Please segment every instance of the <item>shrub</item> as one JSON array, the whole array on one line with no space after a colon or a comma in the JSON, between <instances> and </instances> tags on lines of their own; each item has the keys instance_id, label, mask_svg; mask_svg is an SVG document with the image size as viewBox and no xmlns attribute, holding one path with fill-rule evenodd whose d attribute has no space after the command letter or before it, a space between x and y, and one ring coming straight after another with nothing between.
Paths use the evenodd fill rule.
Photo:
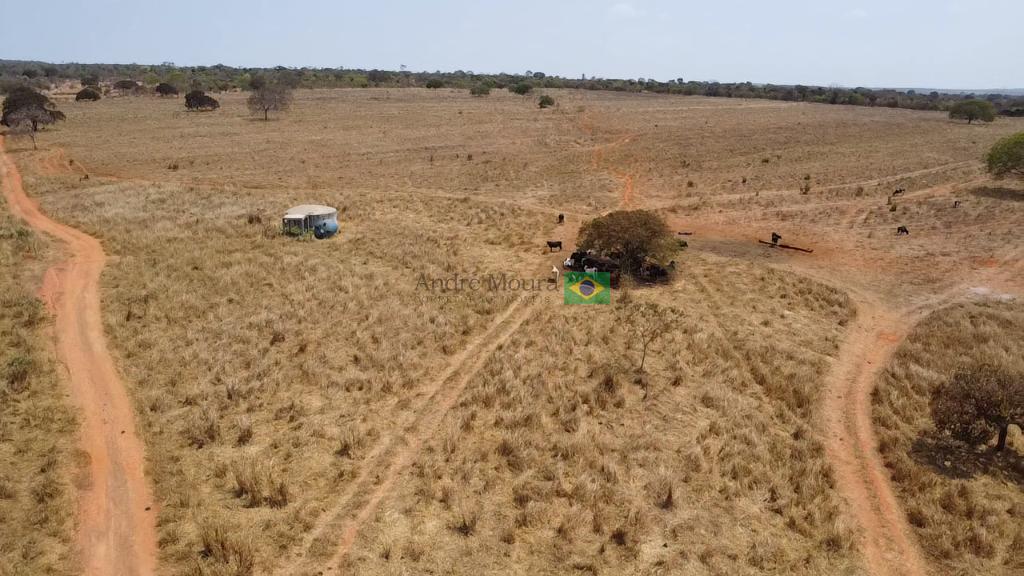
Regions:
<instances>
[{"instance_id":1,"label":"shrub","mask_svg":"<svg viewBox=\"0 0 1024 576\"><path fill-rule=\"evenodd\" d=\"M1012 175L1024 177L1024 132L1000 139L991 149L986 159L989 172L997 177Z\"/></svg>"},{"instance_id":2,"label":"shrub","mask_svg":"<svg viewBox=\"0 0 1024 576\"><path fill-rule=\"evenodd\" d=\"M289 493L286 482L276 477L271 466L262 462L258 462L253 458L247 457L233 464L232 471L236 486L235 495L240 498L246 498L248 506L252 507L267 506L274 508L280 508L287 505L289 498Z\"/></svg>"},{"instance_id":3,"label":"shrub","mask_svg":"<svg viewBox=\"0 0 1024 576\"><path fill-rule=\"evenodd\" d=\"M976 120L987 122L995 121L996 113L994 105L986 100L971 99L958 102L953 105L949 112L949 118L955 119L967 120L969 125Z\"/></svg>"},{"instance_id":4,"label":"shrub","mask_svg":"<svg viewBox=\"0 0 1024 576\"><path fill-rule=\"evenodd\" d=\"M949 381L935 391L932 398L931 407L932 416L938 429L947 432L958 440L974 444L986 442L997 434L996 450L1001 451L1005 446L1009 426L1013 424L1024 425L1024 374L1015 374L1000 366L992 364L981 364L977 366L957 370Z\"/></svg>"},{"instance_id":5,"label":"shrub","mask_svg":"<svg viewBox=\"0 0 1024 576\"><path fill-rule=\"evenodd\" d=\"M444 83L441 79L431 78L425 84L426 88L433 89L438 89L443 87Z\"/></svg>"},{"instance_id":6,"label":"shrub","mask_svg":"<svg viewBox=\"0 0 1024 576\"><path fill-rule=\"evenodd\" d=\"M554 106L555 100L551 96L547 95L542 95L538 100L538 106L542 109Z\"/></svg>"},{"instance_id":7,"label":"shrub","mask_svg":"<svg viewBox=\"0 0 1024 576\"><path fill-rule=\"evenodd\" d=\"M531 84L524 82L521 82L509 87L509 91L519 95L523 95L527 94L533 90L533 86Z\"/></svg>"},{"instance_id":8,"label":"shrub","mask_svg":"<svg viewBox=\"0 0 1024 576\"><path fill-rule=\"evenodd\" d=\"M75 100L78 101L98 101L101 97L100 93L96 90L90 87L86 87L76 93Z\"/></svg>"},{"instance_id":9,"label":"shrub","mask_svg":"<svg viewBox=\"0 0 1024 576\"><path fill-rule=\"evenodd\" d=\"M125 80L120 80L114 83L113 87L119 91L123 97L125 95L130 91L134 91L138 88L138 84L135 80L123 79Z\"/></svg>"},{"instance_id":10,"label":"shrub","mask_svg":"<svg viewBox=\"0 0 1024 576\"><path fill-rule=\"evenodd\" d=\"M253 90L247 101L247 105L251 114L255 115L262 114L266 122L269 118L269 111L283 112L289 109L292 101L292 89L285 84L278 82L266 83L260 87Z\"/></svg>"},{"instance_id":11,"label":"shrub","mask_svg":"<svg viewBox=\"0 0 1024 576\"><path fill-rule=\"evenodd\" d=\"M34 363L32 359L26 356L16 355L8 359L3 370L4 379L9 389L13 392L18 392L22 390L26 387L28 379L34 367Z\"/></svg>"},{"instance_id":12,"label":"shrub","mask_svg":"<svg viewBox=\"0 0 1024 576\"><path fill-rule=\"evenodd\" d=\"M170 84L165 82L160 82L155 88L155 92L161 96L177 96L179 93L178 89L174 86Z\"/></svg>"},{"instance_id":13,"label":"shrub","mask_svg":"<svg viewBox=\"0 0 1024 576\"><path fill-rule=\"evenodd\" d=\"M477 84L470 88L470 94L474 96L485 96L489 95L491 89L489 85L483 84Z\"/></svg>"},{"instance_id":14,"label":"shrub","mask_svg":"<svg viewBox=\"0 0 1024 576\"><path fill-rule=\"evenodd\" d=\"M219 102L206 94L201 90L194 90L185 95L185 105L188 110L206 111L219 109Z\"/></svg>"}]
</instances>

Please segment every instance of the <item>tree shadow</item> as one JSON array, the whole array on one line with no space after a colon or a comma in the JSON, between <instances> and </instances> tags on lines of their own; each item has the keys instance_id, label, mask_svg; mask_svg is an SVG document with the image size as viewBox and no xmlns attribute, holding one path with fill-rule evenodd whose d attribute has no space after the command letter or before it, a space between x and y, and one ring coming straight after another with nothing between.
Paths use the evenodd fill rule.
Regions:
<instances>
[{"instance_id":1,"label":"tree shadow","mask_svg":"<svg viewBox=\"0 0 1024 576\"><path fill-rule=\"evenodd\" d=\"M911 458L919 464L932 469L936 473L951 479L970 479L982 474L1024 487L1024 456L1009 446L1001 452L996 452L989 446L973 446L948 437L919 437L913 444L910 451Z\"/></svg>"},{"instance_id":2,"label":"tree shadow","mask_svg":"<svg viewBox=\"0 0 1024 576\"><path fill-rule=\"evenodd\" d=\"M971 190L971 195L999 200L1018 202L1024 202L1024 190L1017 190L1005 187L989 186L983 186Z\"/></svg>"}]
</instances>

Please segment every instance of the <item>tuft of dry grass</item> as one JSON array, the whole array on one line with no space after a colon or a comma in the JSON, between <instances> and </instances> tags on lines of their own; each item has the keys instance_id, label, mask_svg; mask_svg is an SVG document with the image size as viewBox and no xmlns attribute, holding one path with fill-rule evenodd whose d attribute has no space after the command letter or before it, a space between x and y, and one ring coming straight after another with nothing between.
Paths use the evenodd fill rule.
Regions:
<instances>
[{"instance_id":1,"label":"tuft of dry grass","mask_svg":"<svg viewBox=\"0 0 1024 576\"><path fill-rule=\"evenodd\" d=\"M1024 307L1020 303L981 300L940 309L923 320L901 346L880 381L873 398L873 414L882 453L922 547L941 573L1019 574L1024 566L1024 439L1014 427L1004 454L993 454L990 447L968 447L937 433L928 408L932 391L951 376L956 367L983 360L1024 368Z\"/></svg>"}]
</instances>

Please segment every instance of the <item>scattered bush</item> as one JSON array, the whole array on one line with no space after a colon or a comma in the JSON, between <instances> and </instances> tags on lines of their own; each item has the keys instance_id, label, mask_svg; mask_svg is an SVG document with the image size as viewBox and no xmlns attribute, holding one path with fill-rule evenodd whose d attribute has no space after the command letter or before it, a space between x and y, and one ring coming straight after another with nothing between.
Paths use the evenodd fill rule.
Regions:
<instances>
[{"instance_id":1,"label":"scattered bush","mask_svg":"<svg viewBox=\"0 0 1024 576\"><path fill-rule=\"evenodd\" d=\"M1008 175L1024 177L1024 131L1017 134L1001 139L992 147L986 159L989 172L998 178Z\"/></svg>"},{"instance_id":2,"label":"scattered bush","mask_svg":"<svg viewBox=\"0 0 1024 576\"><path fill-rule=\"evenodd\" d=\"M122 96L128 95L126 94L131 91L135 91L140 85L134 80L124 79L125 80L120 80L114 83L113 88L119 91Z\"/></svg>"},{"instance_id":3,"label":"scattered bush","mask_svg":"<svg viewBox=\"0 0 1024 576\"><path fill-rule=\"evenodd\" d=\"M185 95L185 105L188 110L203 111L209 111L219 109L219 103L215 98L208 96L203 90L194 90Z\"/></svg>"},{"instance_id":4,"label":"scattered bush","mask_svg":"<svg viewBox=\"0 0 1024 576\"><path fill-rule=\"evenodd\" d=\"M967 120L969 125L976 120L984 122L991 122L995 120L996 114L996 110L992 103L985 100L972 99L958 102L951 107L949 113L949 118L954 119Z\"/></svg>"},{"instance_id":5,"label":"scattered bush","mask_svg":"<svg viewBox=\"0 0 1024 576\"><path fill-rule=\"evenodd\" d=\"M96 90L90 87L86 87L76 93L75 100L78 101L97 101L101 99L100 93Z\"/></svg>"},{"instance_id":6,"label":"scattered bush","mask_svg":"<svg viewBox=\"0 0 1024 576\"><path fill-rule=\"evenodd\" d=\"M271 82L253 90L247 101L247 105L250 113L254 115L263 114L265 121L269 120L269 111L282 112L289 109L292 101L292 89L284 83L276 82Z\"/></svg>"},{"instance_id":7,"label":"scattered bush","mask_svg":"<svg viewBox=\"0 0 1024 576\"><path fill-rule=\"evenodd\" d=\"M470 88L470 94L474 96L486 96L490 94L491 87L487 85L482 83L474 86Z\"/></svg>"},{"instance_id":8,"label":"scattered bush","mask_svg":"<svg viewBox=\"0 0 1024 576\"><path fill-rule=\"evenodd\" d=\"M5 381L9 390L13 392L21 392L27 385L28 379L32 371L34 364L33 360L29 357L21 355L15 355L8 359L4 367L3 373Z\"/></svg>"},{"instance_id":9,"label":"scattered bush","mask_svg":"<svg viewBox=\"0 0 1024 576\"><path fill-rule=\"evenodd\" d=\"M551 96L547 95L542 95L538 100L538 104L539 108L544 109L555 105L555 100Z\"/></svg>"},{"instance_id":10,"label":"scattered bush","mask_svg":"<svg viewBox=\"0 0 1024 576\"><path fill-rule=\"evenodd\" d=\"M438 89L444 87L444 82L440 79L434 78L426 80L425 87L431 89Z\"/></svg>"},{"instance_id":11,"label":"scattered bush","mask_svg":"<svg viewBox=\"0 0 1024 576\"><path fill-rule=\"evenodd\" d=\"M247 505L253 507L268 506L274 508L280 508L287 505L289 497L289 492L285 481L276 477L271 466L263 462L259 462L252 457L246 457L232 465L232 471L236 486L235 493L237 497L247 499Z\"/></svg>"}]
</instances>

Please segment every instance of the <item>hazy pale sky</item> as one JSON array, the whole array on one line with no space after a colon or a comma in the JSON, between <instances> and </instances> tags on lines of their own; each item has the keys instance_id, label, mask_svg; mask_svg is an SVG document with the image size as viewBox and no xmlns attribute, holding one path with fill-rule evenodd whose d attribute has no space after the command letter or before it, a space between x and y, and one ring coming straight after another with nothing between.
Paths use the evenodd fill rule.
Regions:
<instances>
[{"instance_id":1,"label":"hazy pale sky","mask_svg":"<svg viewBox=\"0 0 1024 576\"><path fill-rule=\"evenodd\" d=\"M879 87L1024 88L1024 0L700 0L518 0L505 2L477 0L289 0L64 0L30 1L0 0L0 58L61 62L154 63L169 61L182 65L297 66L397 69L403 64L413 71L523 72L529 70L568 76L708 80Z\"/></svg>"}]
</instances>

